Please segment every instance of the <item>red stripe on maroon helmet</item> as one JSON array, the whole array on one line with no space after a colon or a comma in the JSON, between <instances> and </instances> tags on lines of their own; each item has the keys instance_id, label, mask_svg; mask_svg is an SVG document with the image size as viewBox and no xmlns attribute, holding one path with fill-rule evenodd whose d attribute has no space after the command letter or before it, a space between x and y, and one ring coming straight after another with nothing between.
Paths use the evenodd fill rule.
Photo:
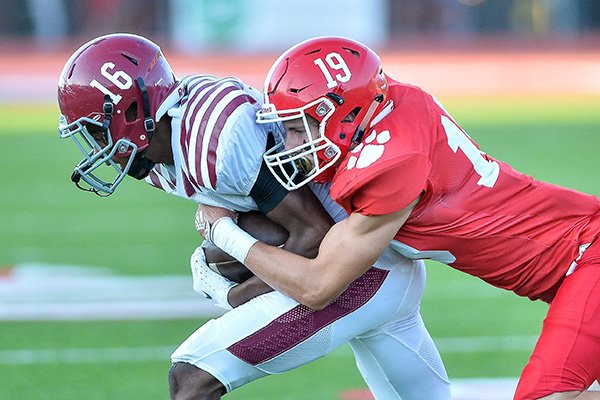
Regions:
<instances>
[{"instance_id":1,"label":"red stripe on maroon helmet","mask_svg":"<svg viewBox=\"0 0 600 400\"><path fill-rule=\"evenodd\" d=\"M371 268L366 273L350 284L348 288L334 301L322 310L312 310L303 305L299 305L275 319L266 326L249 336L229 346L227 350L240 359L252 365L257 365L267 361L298 345L337 320L355 311L369 301L380 288L389 272L376 268Z\"/></svg>"}]
</instances>

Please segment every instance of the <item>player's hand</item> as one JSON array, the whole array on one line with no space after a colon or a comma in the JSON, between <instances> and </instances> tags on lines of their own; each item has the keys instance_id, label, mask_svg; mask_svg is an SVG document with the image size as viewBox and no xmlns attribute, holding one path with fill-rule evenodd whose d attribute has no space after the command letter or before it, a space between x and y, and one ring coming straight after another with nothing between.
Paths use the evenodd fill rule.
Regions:
<instances>
[{"instance_id":1,"label":"player's hand","mask_svg":"<svg viewBox=\"0 0 600 400\"><path fill-rule=\"evenodd\" d=\"M212 228L221 220L225 218L230 218L235 221L237 220L237 213L221 207L211 206L199 204L195 217L195 226L199 234L206 240L212 243Z\"/></svg>"},{"instance_id":2,"label":"player's hand","mask_svg":"<svg viewBox=\"0 0 600 400\"><path fill-rule=\"evenodd\" d=\"M237 284L219 274L213 271L207 264L203 246L198 246L190 258L190 263L193 279L193 289L198 293L204 295L206 298L214 300L215 304L228 310L233 309L229 303L228 298L229 291Z\"/></svg>"}]
</instances>

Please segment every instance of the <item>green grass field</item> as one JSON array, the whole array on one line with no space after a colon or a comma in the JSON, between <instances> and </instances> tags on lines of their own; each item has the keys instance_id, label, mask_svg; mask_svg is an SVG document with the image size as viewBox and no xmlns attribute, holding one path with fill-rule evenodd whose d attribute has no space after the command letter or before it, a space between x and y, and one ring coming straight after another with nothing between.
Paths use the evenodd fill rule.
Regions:
<instances>
[{"instance_id":1,"label":"green grass field","mask_svg":"<svg viewBox=\"0 0 600 400\"><path fill-rule=\"evenodd\" d=\"M29 262L109 267L124 275L188 275L188 258L199 240L193 228L194 205L134 181L126 181L111 199L103 199L76 190L69 179L72 168L80 157L72 144L58 139L55 129L57 114L56 107L45 105L0 105L0 267ZM168 397L166 376L169 366L169 349L173 349L204 320L167 320L153 321L0 322L0 399L164 399ZM599 163L597 153L600 148L600 114L598 97L491 98L441 98L447 108L486 152L537 178L595 194L600 195ZM538 334L546 306L487 286L475 279L438 264L428 264L428 284L421 311L433 337L437 340L451 379L474 377L517 377L533 345L533 337ZM232 399L337 399L341 391L365 387L355 367L351 352L345 347L327 357L295 371L257 381L227 396ZM98 349L100 353L128 349L163 348L165 357L135 357L118 361L96 362L74 358L11 360L11 352L30 350Z\"/></svg>"}]
</instances>

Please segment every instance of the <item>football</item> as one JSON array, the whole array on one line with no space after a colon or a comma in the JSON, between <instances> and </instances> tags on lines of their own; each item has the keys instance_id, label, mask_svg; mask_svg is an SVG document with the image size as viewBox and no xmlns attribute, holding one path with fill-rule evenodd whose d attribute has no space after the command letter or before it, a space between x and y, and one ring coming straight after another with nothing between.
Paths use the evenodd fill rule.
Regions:
<instances>
[{"instance_id":1,"label":"football","mask_svg":"<svg viewBox=\"0 0 600 400\"><path fill-rule=\"evenodd\" d=\"M282 227L269 219L263 214L259 212L238 213L238 226L259 240L270 245L279 246L284 244L290 234ZM211 269L234 282L240 283L245 281L253 275L244 265L211 243L204 248L207 263Z\"/></svg>"}]
</instances>

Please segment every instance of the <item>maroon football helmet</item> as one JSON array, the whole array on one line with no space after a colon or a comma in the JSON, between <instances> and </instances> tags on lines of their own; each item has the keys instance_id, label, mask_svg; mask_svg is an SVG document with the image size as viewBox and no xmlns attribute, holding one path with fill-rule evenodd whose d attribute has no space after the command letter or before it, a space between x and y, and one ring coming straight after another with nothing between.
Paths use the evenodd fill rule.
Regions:
<instances>
[{"instance_id":1,"label":"maroon football helmet","mask_svg":"<svg viewBox=\"0 0 600 400\"><path fill-rule=\"evenodd\" d=\"M302 42L283 53L271 67L264 84L265 106L257 114L257 122L266 123L302 120L306 134L302 145L286 149L280 143L268 151L263 159L279 181L290 190L297 188L312 180L319 182L330 181L335 172L334 165L339 158L345 156L353 144L358 144L376 115L384 108L388 90L387 79L381 68L379 55L363 44L343 37L318 37ZM318 124L318 132L311 132L308 117L312 117Z\"/></svg>"},{"instance_id":2,"label":"maroon football helmet","mask_svg":"<svg viewBox=\"0 0 600 400\"><path fill-rule=\"evenodd\" d=\"M76 50L66 63L59 78L58 91L58 102L61 113L58 130L61 138L72 138L85 156L76 166L71 178L79 188L104 196L111 195L127 173L141 180L149 173L154 164L143 156L155 129L157 109L176 84L176 77L158 45L145 38L130 34L110 34L92 40Z\"/></svg>"}]
</instances>

